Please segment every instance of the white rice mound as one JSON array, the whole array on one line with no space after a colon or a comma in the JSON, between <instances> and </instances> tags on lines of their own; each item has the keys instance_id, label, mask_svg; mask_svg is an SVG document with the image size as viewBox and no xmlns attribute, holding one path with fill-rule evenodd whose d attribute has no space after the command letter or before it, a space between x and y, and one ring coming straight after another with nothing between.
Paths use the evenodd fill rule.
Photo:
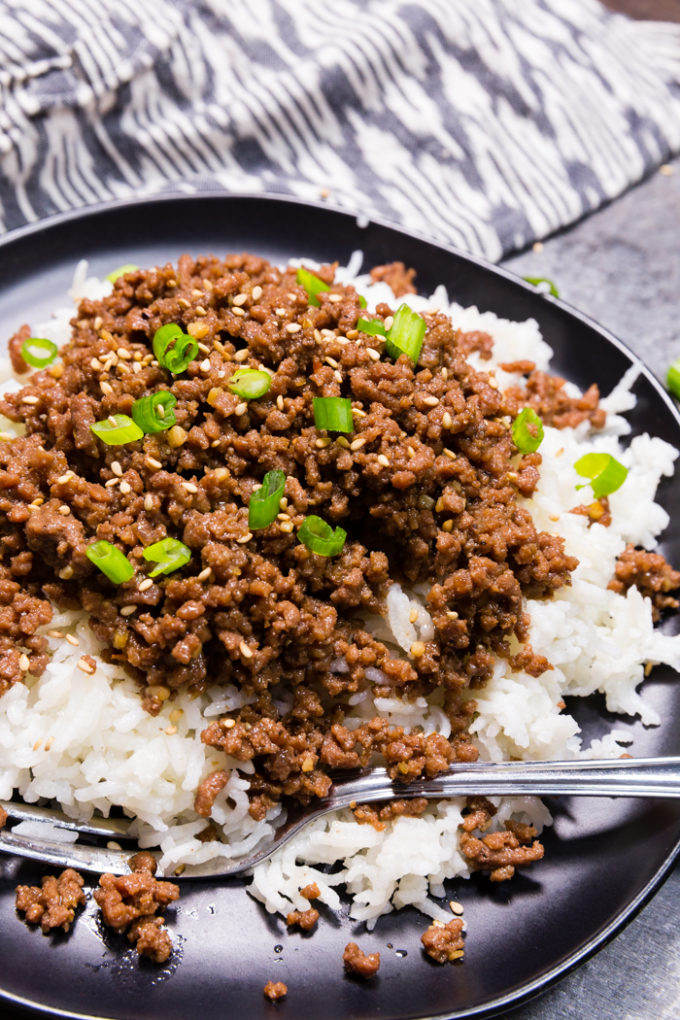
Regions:
<instances>
[{"instance_id":1,"label":"white rice mound","mask_svg":"<svg viewBox=\"0 0 680 1020\"><path fill-rule=\"evenodd\" d=\"M680 669L680 639L653 630L651 604L633 587L624 597L607 589L617 558L628 541L652 550L669 517L653 499L661 477L672 474L677 451L658 438L643 435L621 444L630 429L622 414L635 404L630 388L639 370L633 368L603 403L608 412L607 428L593 433L586 422L574 429L545 428L540 484L529 504L537 527L563 535L568 552L580 560L571 583L546 601L528 601L531 645L554 665L539 678L512 669L499 658L489 684L473 694L479 711L471 729L482 759L565 759L619 755L627 733L614 729L584 748L575 719L560 707L564 697L603 693L610 711L638 717L648 726L660 721L639 692L647 663L665 663ZM19 792L27 802L57 801L69 816L82 820L118 805L133 817L141 846L161 848L160 869L169 875L180 865L242 856L272 832L281 808L259 823L248 816L248 763L237 763L199 740L206 721L242 706L245 697L234 687L212 687L197 699L181 694L153 718L144 711L135 685L117 666L104 663L84 613L58 613L47 628L52 658L43 676L12 687L0 701L0 799ZM308 908L298 890L316 881L322 904L338 909L340 887L351 895L350 917L371 927L382 914L409 904L444 922L452 916L438 902L447 879L470 874L457 840L464 799L431 803L422 817L397 817L381 831L355 822L351 811L341 811L317 821L255 870L249 890L273 914ZM495 338L494 359L478 367L493 370L501 387L522 380L500 370L496 363L528 358L547 370L551 353L534 320L518 323L450 303L443 286L428 299L410 294L406 302L416 310L442 308L462 330L485 330ZM577 502L588 502L590 489L578 494L574 462L588 452L610 452L630 470L625 484L609 498L613 524L607 528L568 512ZM363 693L353 696L349 727L378 714L399 725L449 734L449 723L436 694L410 702ZM367 621L378 637L407 652L415 639L428 640L434 629L421 591L404 592L395 584L388 595L386 617ZM215 802L212 816L223 838L203 843L197 837L207 823L193 812L193 797L201 779L216 769L231 769L231 778ZM538 798L491 798L498 809L493 825L500 827L509 817L533 823L539 831L552 819ZM363 258L357 252L336 278L354 283L367 298L369 311L380 301L396 302L388 286L358 275ZM34 333L60 344L68 341L73 302L46 323L34 324ZM85 262L77 267L70 299L103 297L111 285L88 277ZM19 387L7 358L0 360L0 390ZM94 676L81 668L85 654L98 659ZM16 425L0 419L0 430L10 436L20 432Z\"/></svg>"}]
</instances>

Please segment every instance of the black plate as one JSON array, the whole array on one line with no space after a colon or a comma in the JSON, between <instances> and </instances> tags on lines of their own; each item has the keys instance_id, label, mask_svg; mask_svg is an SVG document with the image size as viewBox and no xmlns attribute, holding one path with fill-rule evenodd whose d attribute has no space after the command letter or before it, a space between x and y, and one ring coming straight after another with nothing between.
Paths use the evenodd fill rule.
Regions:
<instances>
[{"instance_id":1,"label":"black plate","mask_svg":"<svg viewBox=\"0 0 680 1020\"><path fill-rule=\"evenodd\" d=\"M468 929L464 963L438 967L421 953L419 940L425 920L413 911L383 918L370 936L343 916L324 916L313 937L287 933L280 919L266 915L236 880L184 885L177 911L167 911L178 949L169 968L140 964L121 938L101 937L91 905L66 939L48 939L15 919L13 886L38 879L40 870L31 864L0 858L0 995L40 1011L131 1020L181 1020L200 1015L203 1020L263 1020L274 1015L334 1020L487 1017L543 988L601 946L635 913L666 875L680 847L680 808L669 802L564 799L556 809L557 823L547 837L546 860L508 883L496 887L483 878L451 883L449 894L464 903ZM443 281L454 299L516 319L535 318L556 353L554 368L584 387L595 380L606 394L635 359L616 339L565 305L543 297L509 273L376 222L362 229L352 216L329 208L263 197L200 196L114 205L60 218L9 236L0 246L0 321L6 338L23 321L37 322L62 300L78 258L89 258L91 271L102 276L121 263L156 264L190 254L251 251L279 261L295 255L345 262L357 247L365 252L365 267L400 258L417 269L420 289L426 294ZM680 419L652 375L643 370L634 389L639 400L631 419L635 432L646 430L680 446ZM380 975L368 986L344 977L340 954L351 937L367 951L381 951ZM657 669L646 686L650 701L664 718L680 718L680 689L669 670ZM678 754L677 726L654 729L623 723L633 736L637 755ZM600 731L605 717L600 699L591 699L580 712L586 736ZM263 997L262 988L269 978L288 983L288 998L273 1008ZM680 519L674 519L662 544L671 561L680 562ZM670 481L661 490L666 507L677 500L678 487Z\"/></svg>"}]
</instances>

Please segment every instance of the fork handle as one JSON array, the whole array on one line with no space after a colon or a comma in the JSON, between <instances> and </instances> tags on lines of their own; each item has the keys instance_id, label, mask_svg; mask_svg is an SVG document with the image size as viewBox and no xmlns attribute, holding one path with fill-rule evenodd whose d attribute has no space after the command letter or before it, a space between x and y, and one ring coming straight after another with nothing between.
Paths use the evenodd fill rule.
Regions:
<instances>
[{"instance_id":1,"label":"fork handle","mask_svg":"<svg viewBox=\"0 0 680 1020\"><path fill-rule=\"evenodd\" d=\"M548 762L481 762L453 765L450 770L434 777L402 783L390 779L385 769L367 770L354 779L337 783L327 798L329 809L349 806L354 802L368 802L397 797L404 798L424 797L428 799L465 795L546 795L550 794L604 796L680 798L680 757L668 756L648 759L583 760Z\"/></svg>"}]
</instances>

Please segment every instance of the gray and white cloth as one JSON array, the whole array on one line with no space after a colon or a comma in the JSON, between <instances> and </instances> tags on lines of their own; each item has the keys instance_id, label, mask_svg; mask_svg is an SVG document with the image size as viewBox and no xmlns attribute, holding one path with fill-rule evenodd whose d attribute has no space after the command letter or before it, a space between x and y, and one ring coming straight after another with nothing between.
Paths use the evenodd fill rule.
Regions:
<instances>
[{"instance_id":1,"label":"gray and white cloth","mask_svg":"<svg viewBox=\"0 0 680 1020\"><path fill-rule=\"evenodd\" d=\"M58 212L102 201L170 189L281 193L328 201L368 216L375 216L494 259L563 227L620 194L680 149L680 26L635 22L608 12L595 0L277 0L0 0L0 231Z\"/></svg>"}]
</instances>

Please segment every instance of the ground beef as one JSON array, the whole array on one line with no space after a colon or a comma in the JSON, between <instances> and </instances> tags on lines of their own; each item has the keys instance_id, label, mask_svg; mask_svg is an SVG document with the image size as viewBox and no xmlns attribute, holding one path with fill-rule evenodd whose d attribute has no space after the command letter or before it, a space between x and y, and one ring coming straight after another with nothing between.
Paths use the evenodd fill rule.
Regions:
<instances>
[{"instance_id":1,"label":"ground beef","mask_svg":"<svg viewBox=\"0 0 680 1020\"><path fill-rule=\"evenodd\" d=\"M154 879L149 854L140 853L131 859L131 863L136 869L129 874L120 876L105 874L101 876L98 889L94 893L94 897L100 907L103 923L118 932L126 934L128 940L134 944L139 955L147 957L158 963L166 962L172 951L171 938L164 926L164 918L157 912L179 898L179 889L176 884Z\"/></svg>"},{"instance_id":2,"label":"ground beef","mask_svg":"<svg viewBox=\"0 0 680 1020\"><path fill-rule=\"evenodd\" d=\"M375 267L370 272L371 279L375 282L384 282L388 284L397 298L401 297L409 293L416 293L417 289L414 284L416 274L413 268L407 268L403 262L396 261L391 263Z\"/></svg>"},{"instance_id":3,"label":"ground beef","mask_svg":"<svg viewBox=\"0 0 680 1020\"><path fill-rule=\"evenodd\" d=\"M315 926L320 916L318 910L311 908L305 911L299 911L295 910L287 915L286 922L289 927L297 926L304 931L311 931Z\"/></svg>"},{"instance_id":4,"label":"ground beef","mask_svg":"<svg viewBox=\"0 0 680 1020\"><path fill-rule=\"evenodd\" d=\"M426 808L428 801L424 798L400 799L388 802L377 809L370 805L365 804L356 806L353 810L355 819L361 824L370 824L378 831L384 830L388 821L401 816L416 817L422 815Z\"/></svg>"},{"instance_id":5,"label":"ground beef","mask_svg":"<svg viewBox=\"0 0 680 1020\"><path fill-rule=\"evenodd\" d=\"M30 924L39 924L45 934L57 929L68 932L74 920L77 909L84 904L86 898L83 889L84 881L81 875L69 867L58 876L50 875L43 877L41 886L31 886L19 885L16 890L16 909L25 914L25 921Z\"/></svg>"},{"instance_id":6,"label":"ground beef","mask_svg":"<svg viewBox=\"0 0 680 1020\"><path fill-rule=\"evenodd\" d=\"M320 890L316 882L313 882L300 889L300 895L307 899L311 900L319 898L321 894Z\"/></svg>"},{"instance_id":7,"label":"ground beef","mask_svg":"<svg viewBox=\"0 0 680 1020\"><path fill-rule=\"evenodd\" d=\"M270 980L264 985L264 994L266 998L273 1002L285 997L288 993L288 989L285 983L280 981L275 982Z\"/></svg>"},{"instance_id":8,"label":"ground beef","mask_svg":"<svg viewBox=\"0 0 680 1020\"><path fill-rule=\"evenodd\" d=\"M607 496L595 500L589 504L580 504L571 509L570 513L587 517L589 527L594 523L598 523L605 527L609 527L613 521Z\"/></svg>"},{"instance_id":9,"label":"ground beef","mask_svg":"<svg viewBox=\"0 0 680 1020\"><path fill-rule=\"evenodd\" d=\"M669 608L679 608L679 600L668 593L680 588L680 572L673 569L661 554L649 552L643 549L637 549L629 543L616 562L615 575L607 587L623 595L633 585L637 587L643 595L649 597L652 602L654 621L658 620L663 610Z\"/></svg>"},{"instance_id":10,"label":"ground beef","mask_svg":"<svg viewBox=\"0 0 680 1020\"><path fill-rule=\"evenodd\" d=\"M343 953L343 960L346 971L350 974L366 979L372 978L378 972L380 965L380 956L379 952L367 954L362 951L355 942L349 942L346 946Z\"/></svg>"},{"instance_id":11,"label":"ground beef","mask_svg":"<svg viewBox=\"0 0 680 1020\"><path fill-rule=\"evenodd\" d=\"M281 798L306 802L328 794L331 771L366 765L379 755L393 777L404 782L477 757L467 729L475 709L470 690L485 684L500 654L537 675L551 665L529 648L522 598L543 599L568 582L576 564L559 537L537 529L522 499L534 492L542 455L518 453L511 436L511 417L527 404L554 425L605 421L594 388L576 400L566 395L564 384L523 361L511 366L527 379L503 393L492 373L476 370L465 358L472 350L487 358L493 342L486 332L461 333L441 311L424 313L427 329L418 363L386 355L384 339L360 331L361 299L352 286L336 283L332 264L314 271L330 286L312 302L292 269L282 271L254 255L232 255L225 258L182 256L177 265L133 271L118 279L109 297L82 301L59 363L32 374L23 390L0 397L0 413L25 426L25 436L0 443L0 692L46 667L45 638L37 632L51 617L50 602L84 608L109 657L137 679L145 707L153 714L179 689L199 692L208 684L234 684L244 706L206 725L201 739L251 767L250 814L261 819ZM435 635L402 658L368 631L361 617L385 611L385 596L393 581L424 584ZM353 730L344 725L351 698L367 689L380 696L421 697L439 690L452 734L410 733L374 717ZM123 446L106 446L89 426L114 414L130 414L133 401L161 389L175 396L175 426ZM200 352L181 374L171 375L153 356L155 330L170 322L196 337ZM287 477L279 514L269 526L251 532L247 505L266 472L278 469ZM346 530L348 539L337 556L318 556L298 540L297 531L310 513ZM313 400L317 396L348 398L353 409L354 433L329 435L315 426ZM132 580L114 586L85 556L94 539L112 542L136 569ZM187 545L192 558L183 568L151 579L144 548L169 536ZM265 369L272 379L267 394L248 401L230 389L231 376L239 368ZM218 770L204 778L196 794L196 811L207 819L227 774ZM405 294L413 289L413 272L395 263L373 271ZM397 308L379 303L374 316L388 325Z\"/></svg>"},{"instance_id":12,"label":"ground beef","mask_svg":"<svg viewBox=\"0 0 680 1020\"><path fill-rule=\"evenodd\" d=\"M425 951L432 959L441 964L462 958L464 954L464 945L462 933L464 928L464 921L460 918L455 918L445 924L435 920L421 936L421 940Z\"/></svg>"},{"instance_id":13,"label":"ground beef","mask_svg":"<svg viewBox=\"0 0 680 1020\"><path fill-rule=\"evenodd\" d=\"M8 819L8 815L4 808L0 807L0 829L4 828L6 824Z\"/></svg>"}]
</instances>

